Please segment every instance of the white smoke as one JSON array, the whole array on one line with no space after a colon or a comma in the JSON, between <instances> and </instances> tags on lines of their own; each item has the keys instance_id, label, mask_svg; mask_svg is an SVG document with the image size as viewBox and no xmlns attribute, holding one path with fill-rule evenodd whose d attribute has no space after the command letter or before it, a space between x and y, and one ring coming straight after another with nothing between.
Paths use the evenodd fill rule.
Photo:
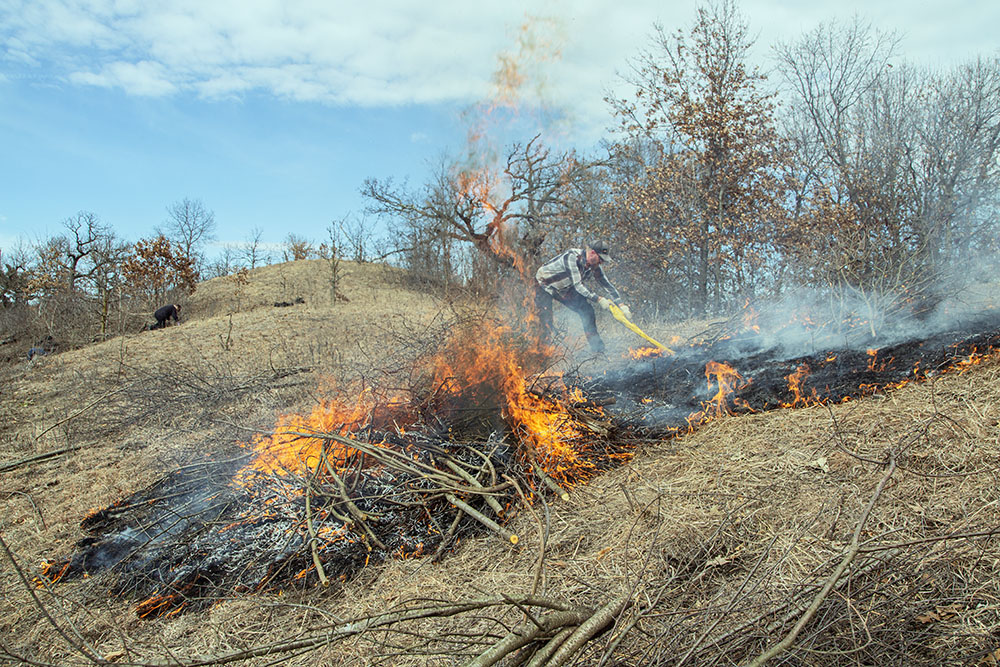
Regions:
<instances>
[{"instance_id":1,"label":"white smoke","mask_svg":"<svg viewBox=\"0 0 1000 667\"><path fill-rule=\"evenodd\" d=\"M897 291L868 291L857 289L829 289L799 288L769 302L748 305L743 314L742 325L734 336L742 351L750 353L768 349L778 351L786 358L810 355L830 350L878 348L909 340L918 340L967 325L977 320L1000 319L1000 291L997 283L992 281L997 263L997 257L975 263L975 269L956 273L915 295Z\"/></svg>"}]
</instances>

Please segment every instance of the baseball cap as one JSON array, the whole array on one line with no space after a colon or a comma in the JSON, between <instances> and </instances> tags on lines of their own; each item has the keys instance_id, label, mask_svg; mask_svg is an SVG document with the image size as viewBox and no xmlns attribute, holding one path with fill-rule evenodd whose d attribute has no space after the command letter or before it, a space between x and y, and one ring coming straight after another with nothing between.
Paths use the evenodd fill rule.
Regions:
<instances>
[{"instance_id":1,"label":"baseball cap","mask_svg":"<svg viewBox=\"0 0 1000 667\"><path fill-rule=\"evenodd\" d=\"M611 260L610 249L606 241L599 239L589 244L589 247L595 251L600 256L602 261L606 262Z\"/></svg>"}]
</instances>

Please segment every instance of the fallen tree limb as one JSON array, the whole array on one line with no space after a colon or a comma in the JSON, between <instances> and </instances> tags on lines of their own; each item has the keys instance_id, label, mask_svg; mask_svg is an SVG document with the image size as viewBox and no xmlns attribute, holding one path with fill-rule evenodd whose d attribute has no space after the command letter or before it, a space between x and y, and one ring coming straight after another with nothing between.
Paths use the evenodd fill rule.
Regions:
<instances>
[{"instance_id":1,"label":"fallen tree limb","mask_svg":"<svg viewBox=\"0 0 1000 667\"><path fill-rule=\"evenodd\" d=\"M25 590L30 594L32 601L55 631L59 634L70 648L95 664L106 664L105 660L81 637L79 641L73 639L67 633L56 621L39 598L33 586L28 580L21 567L17 562L13 553L0 534L0 545L20 580Z\"/></svg>"},{"instance_id":2,"label":"fallen tree limb","mask_svg":"<svg viewBox=\"0 0 1000 667\"><path fill-rule=\"evenodd\" d=\"M432 558L432 562L438 562L444 551L451 542L454 536L455 532L462 517L462 511L456 511L455 516L451 524L449 529L441 541L435 553Z\"/></svg>"},{"instance_id":3,"label":"fallen tree limb","mask_svg":"<svg viewBox=\"0 0 1000 667\"><path fill-rule=\"evenodd\" d=\"M83 448L83 445L75 445L35 455L18 460L0 464L0 473L7 472L28 464L42 461L60 456Z\"/></svg>"},{"instance_id":4,"label":"fallen tree limb","mask_svg":"<svg viewBox=\"0 0 1000 667\"><path fill-rule=\"evenodd\" d=\"M768 636L785 626L795 618L803 613L809 606L808 598L803 594L794 594L780 605L768 610L732 629L711 641L704 649L722 645L732 638L743 634L753 627L762 636ZM835 585L833 591L839 590L860 575L864 575L899 554L901 550L887 552L880 559L871 559L856 567L852 573L842 573ZM782 615L765 626L761 627L762 622L783 611ZM810 586L809 590L815 590L816 586ZM863 553L862 549L859 554Z\"/></svg>"},{"instance_id":5,"label":"fallen tree limb","mask_svg":"<svg viewBox=\"0 0 1000 667\"><path fill-rule=\"evenodd\" d=\"M320 469L319 461L311 478L306 482L304 490L305 500L305 516L308 532L310 537L309 542L312 559L321 583L324 587L328 587L330 583L326 575L319 555L317 546L318 538L312 519L311 505L312 487L312 481L314 481Z\"/></svg>"},{"instance_id":6,"label":"fallen tree limb","mask_svg":"<svg viewBox=\"0 0 1000 667\"><path fill-rule=\"evenodd\" d=\"M44 435L56 427L73 419L110 396L124 391L127 387L121 387L107 392L79 410L56 422L35 436L36 441Z\"/></svg>"},{"instance_id":7,"label":"fallen tree limb","mask_svg":"<svg viewBox=\"0 0 1000 667\"><path fill-rule=\"evenodd\" d=\"M447 467L478 489L482 489L483 485L472 475L465 471L449 459L444 459L443 462ZM483 494L484 501L496 512L498 517L503 515L504 511L503 508L496 499L496 498L488 494Z\"/></svg>"},{"instance_id":8,"label":"fallen tree limb","mask_svg":"<svg viewBox=\"0 0 1000 667\"><path fill-rule=\"evenodd\" d=\"M0 464L0 473L6 472L31 463L48 459L81 449L84 445L76 445L36 455L19 460ZM87 405L53 424L34 436L36 441L56 427L69 421L80 415L110 396L124 391L127 387L120 387L105 393Z\"/></svg>"},{"instance_id":9,"label":"fallen tree limb","mask_svg":"<svg viewBox=\"0 0 1000 667\"><path fill-rule=\"evenodd\" d=\"M491 519L487 517L477 510L450 493L444 495L450 503L470 516L485 526L515 545L519 542L519 537L515 534L508 531Z\"/></svg>"},{"instance_id":10,"label":"fallen tree limb","mask_svg":"<svg viewBox=\"0 0 1000 667\"><path fill-rule=\"evenodd\" d=\"M544 615L538 619L530 618L509 633L492 647L472 660L467 662L464 667L490 667L515 651L559 629L569 626L569 631L573 631L573 626L577 626L588 619L592 614L591 610L574 610L572 611L557 611Z\"/></svg>"},{"instance_id":11,"label":"fallen tree limb","mask_svg":"<svg viewBox=\"0 0 1000 667\"><path fill-rule=\"evenodd\" d=\"M550 477L545 473L537 462L533 462L532 467L535 474L550 490L564 501L568 501L570 497L568 492L562 488Z\"/></svg>"},{"instance_id":12,"label":"fallen tree limb","mask_svg":"<svg viewBox=\"0 0 1000 667\"><path fill-rule=\"evenodd\" d=\"M526 665L526 667L545 667L552 656L577 629L573 627L565 627L557 633L538 651L534 654Z\"/></svg>"},{"instance_id":13,"label":"fallen tree limb","mask_svg":"<svg viewBox=\"0 0 1000 667\"><path fill-rule=\"evenodd\" d=\"M558 667L564 664L578 652L585 644L610 625L626 606L630 598L630 592L626 592L606 604L578 627L559 647L546 663L547 667Z\"/></svg>"},{"instance_id":14,"label":"fallen tree limb","mask_svg":"<svg viewBox=\"0 0 1000 667\"><path fill-rule=\"evenodd\" d=\"M464 613L510 604L510 599L490 598L450 604L430 605L355 619L351 621L319 629L316 633L305 637L277 642L217 656L199 656L187 660L177 659L148 661L135 660L131 664L141 667L199 667L232 663L257 657L270 656L318 648L373 630L402 622L431 618L449 617ZM560 601L536 596L523 596L516 599L520 604L559 611L574 611L574 606Z\"/></svg>"},{"instance_id":15,"label":"fallen tree limb","mask_svg":"<svg viewBox=\"0 0 1000 667\"><path fill-rule=\"evenodd\" d=\"M374 532L368 525L366 521L366 516L355 504L349 496L347 491L346 486L330 462L329 457L324 450L322 460L328 472L337 485L340 494L341 500L347 508L350 515L355 519L375 545L382 550L386 550L384 543L376 536Z\"/></svg>"}]
</instances>

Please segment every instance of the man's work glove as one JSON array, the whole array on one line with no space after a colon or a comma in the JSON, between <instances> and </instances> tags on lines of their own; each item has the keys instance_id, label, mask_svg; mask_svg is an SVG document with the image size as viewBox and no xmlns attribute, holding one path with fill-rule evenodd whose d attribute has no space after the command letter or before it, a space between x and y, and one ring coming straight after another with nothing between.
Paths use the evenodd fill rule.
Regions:
<instances>
[{"instance_id":1,"label":"man's work glove","mask_svg":"<svg viewBox=\"0 0 1000 667\"><path fill-rule=\"evenodd\" d=\"M604 309L609 310L613 302L609 299L603 296L599 296L597 302L600 307Z\"/></svg>"},{"instance_id":2,"label":"man's work glove","mask_svg":"<svg viewBox=\"0 0 1000 667\"><path fill-rule=\"evenodd\" d=\"M624 304L619 304L619 308L622 312L624 314L625 318L631 320L632 318L630 310L628 306Z\"/></svg>"}]
</instances>

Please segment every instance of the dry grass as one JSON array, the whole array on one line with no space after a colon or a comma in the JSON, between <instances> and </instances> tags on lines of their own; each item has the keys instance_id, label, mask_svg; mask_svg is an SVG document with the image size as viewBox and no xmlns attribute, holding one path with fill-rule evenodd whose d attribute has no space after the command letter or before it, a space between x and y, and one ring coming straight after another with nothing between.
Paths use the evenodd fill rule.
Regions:
<instances>
[{"instance_id":1,"label":"dry grass","mask_svg":"<svg viewBox=\"0 0 1000 667\"><path fill-rule=\"evenodd\" d=\"M140 621L126 602L98 597L83 584L66 583L39 595L62 629L118 663L222 655L289 639L322 636L322 627L403 607L418 599L459 600L531 593L595 608L624 593L630 601L613 630L595 639L577 659L582 664L664 664L734 664L751 659L785 634L841 558L892 457L898 464L861 532L863 550L852 563L850 580L836 587L796 643L776 664L990 664L988 654L1000 648L999 537L972 537L1000 524L1000 364L990 361L965 371L857 402L721 419L686 437L646 445L631 463L574 490L568 502L550 500L522 510L510 526L523 539L516 549L489 535L465 541L439 563L413 558L368 568L355 580L325 589L261 593L218 603L206 611ZM365 368L405 368L405 343L434 335L442 304L390 285L382 269L350 266L341 280L348 302L332 303L322 262L262 268L240 296L224 278L207 283L191 302L183 325L92 346L12 369L4 379L0 463L81 444L62 457L0 473L4 516L0 532L30 577L40 559L66 552L80 536L79 522L91 508L107 506L183 463L232 453L248 427L268 428L276 411L302 409L315 403L321 383L353 377ZM279 659L290 665L458 665L524 618L516 606L498 610L400 624L401 631L370 632ZM3 645L31 659L52 664L85 664L42 618L30 596L4 560L1 632ZM273 301L292 301L300 295L306 304L275 309ZM240 662L264 666L280 658L272 655ZM632 341L615 338L618 349Z\"/></svg>"}]
</instances>

